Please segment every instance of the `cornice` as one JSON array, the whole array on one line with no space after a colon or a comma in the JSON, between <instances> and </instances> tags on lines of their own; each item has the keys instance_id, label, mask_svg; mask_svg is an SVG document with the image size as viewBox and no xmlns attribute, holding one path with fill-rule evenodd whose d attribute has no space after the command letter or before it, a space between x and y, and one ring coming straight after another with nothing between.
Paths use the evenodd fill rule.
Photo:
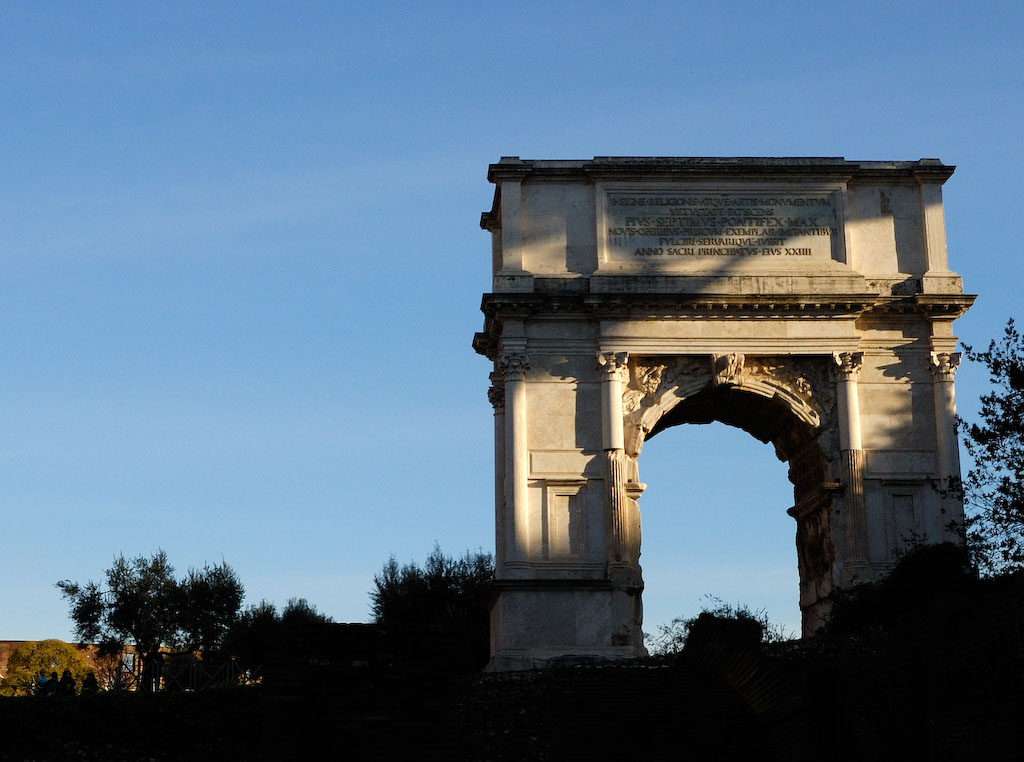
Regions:
<instances>
[{"instance_id":1,"label":"cornice","mask_svg":"<svg viewBox=\"0 0 1024 762\"><path fill-rule=\"evenodd\" d=\"M620 181L650 180L655 181L720 178L734 178L780 180L806 180L815 178L838 182L862 183L871 182L898 183L943 183L954 173L955 166L942 164L938 159L927 158L914 161L849 161L841 157L602 157L585 160L524 160L517 157L503 157L498 163L489 165L487 180L500 185L501 180L547 179L554 180L566 179Z\"/></svg>"},{"instance_id":2,"label":"cornice","mask_svg":"<svg viewBox=\"0 0 1024 762\"><path fill-rule=\"evenodd\" d=\"M675 319L727 319L784 320L855 319L868 314L878 313L915 315L934 320L952 320L964 314L976 298L972 295L936 295L920 294L902 297L884 296L869 293L836 295L816 294L765 295L751 294L572 294L558 295L530 293L488 293L483 296L481 309L485 317L484 330L475 334L472 345L475 351L493 360L497 356L503 322L507 319L578 317L597 320L630 318L644 320Z\"/></svg>"},{"instance_id":3,"label":"cornice","mask_svg":"<svg viewBox=\"0 0 1024 762\"><path fill-rule=\"evenodd\" d=\"M930 317L939 317L952 320L961 317L973 304L978 295L962 294L925 294L916 294L914 298L916 309Z\"/></svg>"},{"instance_id":4,"label":"cornice","mask_svg":"<svg viewBox=\"0 0 1024 762\"><path fill-rule=\"evenodd\" d=\"M930 319L953 320L962 316L973 304L978 296L967 294L918 294L903 296L879 296L870 311L876 313L920 315Z\"/></svg>"}]
</instances>

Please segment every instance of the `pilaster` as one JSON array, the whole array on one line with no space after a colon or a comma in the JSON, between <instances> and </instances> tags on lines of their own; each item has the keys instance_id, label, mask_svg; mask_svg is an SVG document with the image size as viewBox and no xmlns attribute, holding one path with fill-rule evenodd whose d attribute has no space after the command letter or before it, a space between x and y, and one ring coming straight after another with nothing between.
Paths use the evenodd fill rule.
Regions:
<instances>
[{"instance_id":1,"label":"pilaster","mask_svg":"<svg viewBox=\"0 0 1024 762\"><path fill-rule=\"evenodd\" d=\"M942 183L945 178L934 178L925 173L919 173L917 178L920 183L921 211L923 223L926 269L921 280L923 294L962 294L962 284L959 276L949 270L947 242L942 195Z\"/></svg>"},{"instance_id":2,"label":"pilaster","mask_svg":"<svg viewBox=\"0 0 1024 762\"><path fill-rule=\"evenodd\" d=\"M493 288L495 292L525 293L533 290L533 278L524 268L522 182L528 170L527 165L517 157L502 157L499 163L492 166L488 177L498 184L498 197L500 204L500 245L498 255L494 257L497 269L493 276Z\"/></svg>"},{"instance_id":3,"label":"pilaster","mask_svg":"<svg viewBox=\"0 0 1024 762\"><path fill-rule=\"evenodd\" d=\"M929 272L948 273L948 257L941 184L937 182L922 182L920 189L925 238L926 256Z\"/></svg>"}]
</instances>

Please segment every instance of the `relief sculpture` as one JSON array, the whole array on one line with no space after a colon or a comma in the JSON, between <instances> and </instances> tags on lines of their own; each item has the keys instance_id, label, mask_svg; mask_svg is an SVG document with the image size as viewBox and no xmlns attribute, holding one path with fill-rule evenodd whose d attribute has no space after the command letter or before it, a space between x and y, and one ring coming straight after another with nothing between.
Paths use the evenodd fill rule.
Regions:
<instances>
[{"instance_id":1,"label":"relief sculpture","mask_svg":"<svg viewBox=\"0 0 1024 762\"><path fill-rule=\"evenodd\" d=\"M738 386L743 385L744 355L740 353L731 353L727 354L712 354L713 384L717 386L725 385Z\"/></svg>"},{"instance_id":2,"label":"relief sculpture","mask_svg":"<svg viewBox=\"0 0 1024 762\"><path fill-rule=\"evenodd\" d=\"M747 357L739 353L723 353L704 356L665 357L653 358L638 357L630 359L630 378L623 392L624 429L628 453L634 457L638 455L645 439L660 417L682 400L707 388L724 387L742 387L748 392L771 398L779 397L810 426L822 429L822 434L830 443L835 401L834 384L829 374L829 358L807 356Z\"/></svg>"},{"instance_id":3,"label":"relief sculpture","mask_svg":"<svg viewBox=\"0 0 1024 762\"><path fill-rule=\"evenodd\" d=\"M645 424L647 418L651 417L654 408L669 395L683 389L682 397L688 396L710 383L709 364L706 357L685 356L664 358L630 358L630 380L623 392L624 431L627 453L635 458L651 426ZM654 414L654 420L661 416Z\"/></svg>"}]
</instances>

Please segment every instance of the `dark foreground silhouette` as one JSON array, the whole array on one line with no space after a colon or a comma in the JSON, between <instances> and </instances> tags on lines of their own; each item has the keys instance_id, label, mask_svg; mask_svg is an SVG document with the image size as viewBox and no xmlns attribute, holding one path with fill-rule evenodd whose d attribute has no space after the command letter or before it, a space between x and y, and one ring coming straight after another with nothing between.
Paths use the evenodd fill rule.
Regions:
<instances>
[{"instance_id":1,"label":"dark foreground silhouette","mask_svg":"<svg viewBox=\"0 0 1024 762\"><path fill-rule=\"evenodd\" d=\"M634 758L802 760L982 760L1019 757L1019 723L1024 709L1024 577L976 580L955 550L939 548L910 558L885 582L838 601L831 630L806 641L763 645L759 628L744 621L701 616L680 655L628 664L570 663L540 672L489 675L458 673L450 639L437 629L408 627L388 630L372 625L325 625L308 629L269 656L263 686L156 694L99 694L66 700L42 697L0 699L0 758L16 760L284 760L288 759L547 760Z\"/></svg>"}]
</instances>

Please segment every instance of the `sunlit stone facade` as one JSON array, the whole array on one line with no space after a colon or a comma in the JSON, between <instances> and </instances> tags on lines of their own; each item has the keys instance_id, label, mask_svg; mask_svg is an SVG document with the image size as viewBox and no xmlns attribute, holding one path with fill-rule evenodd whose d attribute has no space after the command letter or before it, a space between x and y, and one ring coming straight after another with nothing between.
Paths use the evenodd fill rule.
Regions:
<instances>
[{"instance_id":1,"label":"sunlit stone facade","mask_svg":"<svg viewBox=\"0 0 1024 762\"><path fill-rule=\"evenodd\" d=\"M794 518L804 632L818 627L834 590L884 575L907 543L955 540L963 506L945 489L958 473L953 376L959 360L951 323L974 301L948 266L941 189L954 170L933 158L910 162L858 162L835 158L600 158L584 161L535 161L505 158L488 169L495 202L480 223L492 236L493 281L483 299L484 325L473 347L492 362L490 398L494 406L497 597L492 610L492 669L529 668L560 657L634 657L642 654L641 451L647 438L672 425L720 420L774 445L794 485L793 506L769 506Z\"/></svg>"}]
</instances>

